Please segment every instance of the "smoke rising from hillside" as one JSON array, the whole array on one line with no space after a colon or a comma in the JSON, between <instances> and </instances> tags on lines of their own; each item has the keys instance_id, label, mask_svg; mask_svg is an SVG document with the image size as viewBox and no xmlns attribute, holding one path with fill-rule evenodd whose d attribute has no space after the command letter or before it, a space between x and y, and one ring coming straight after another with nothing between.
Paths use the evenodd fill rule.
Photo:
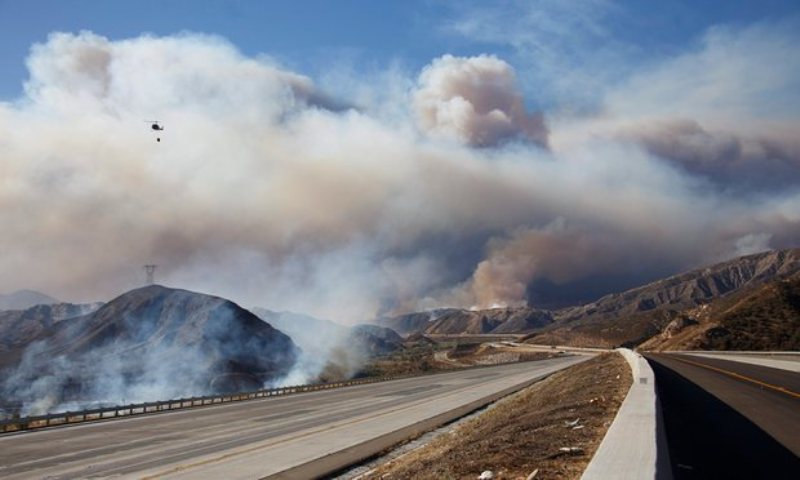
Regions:
<instances>
[{"instance_id":1,"label":"smoke rising from hillside","mask_svg":"<svg viewBox=\"0 0 800 480\"><path fill-rule=\"evenodd\" d=\"M779 24L711 34L696 50L654 66L610 92L596 115L584 117L553 111L542 116L525 107L520 79L511 65L496 57L441 57L413 77L390 83L414 85L409 91L386 88L408 112L391 116L396 109L367 103L352 109L335 91L321 92L311 78L288 70L267 57L247 57L222 38L192 34L113 41L91 33L54 34L31 51L25 97L0 105L0 221L3 225L0 290L35 288L69 300L104 300L141 283L140 264L159 263L159 282L228 297L242 304L304 312L349 323L367 320L378 313L448 305L470 307L525 303L530 283L542 278L565 286L588 275L606 274L641 279L731 257L746 248L791 246L800 243L800 187L786 178L800 178L798 151L800 59L788 54L764 77L763 61L800 40L792 25ZM166 128L157 144L144 120L161 120ZM734 59L742 71L727 72L722 68ZM782 98L776 108L764 98Z\"/></svg>"},{"instance_id":2,"label":"smoke rising from hillside","mask_svg":"<svg viewBox=\"0 0 800 480\"><path fill-rule=\"evenodd\" d=\"M13 332L0 345L13 356L5 356L0 363L0 418L6 405L20 407L23 415L102 405L116 405L237 391L250 391L279 382L295 368L301 353L292 341L237 305L220 298L156 286L151 286L126 293L87 315L60 319L52 315L42 337L30 336L31 323L18 322L29 335L28 341L13 343ZM71 306L72 313L78 316L80 310L96 306ZM15 361L15 351L22 356ZM34 314L38 306L27 311Z\"/></svg>"}]
</instances>

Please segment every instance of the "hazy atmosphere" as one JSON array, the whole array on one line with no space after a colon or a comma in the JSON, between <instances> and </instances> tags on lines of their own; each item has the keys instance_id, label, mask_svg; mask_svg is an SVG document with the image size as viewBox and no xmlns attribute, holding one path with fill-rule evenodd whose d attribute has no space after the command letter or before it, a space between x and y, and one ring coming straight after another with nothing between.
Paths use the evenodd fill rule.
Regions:
<instances>
[{"instance_id":1,"label":"hazy atmosphere","mask_svg":"<svg viewBox=\"0 0 800 480\"><path fill-rule=\"evenodd\" d=\"M207 0L0 0L0 475L5 480L88 478L265 478L546 480L760 478L796 480L800 465L800 68L800 2L796 0Z\"/></svg>"},{"instance_id":2,"label":"hazy atmosphere","mask_svg":"<svg viewBox=\"0 0 800 480\"><path fill-rule=\"evenodd\" d=\"M421 3L400 16L422 35L401 49L380 39L370 55L365 44L320 28L294 50L284 47L291 36L303 37L303 23L282 25L283 42L256 41L232 30L204 28L200 16L214 14L186 5L190 21L180 29L161 24L132 33L107 21L50 29L42 24L22 50L3 49L5 75L0 103L0 293L31 287L66 301L106 301L144 282L143 264L158 264L157 283L220 295L244 305L295 311L352 324L380 315L441 307L552 306L596 297L669 274L745 254L800 244L800 15L790 7L775 7L771 14L702 7L666 38L644 36L648 23L669 13L660 8L648 17L634 17L640 6L606 1L558 2ZM225 1L217 6L262 19L249 31L269 30L272 17L253 5ZM0 2L0 40L14 33L3 26L28 18L12 2ZM341 8L360 12L359 22L382 22L354 2ZM313 50L313 39L328 32L330 48ZM138 15L159 16L158 7L148 2ZM150 131L149 120L161 121L164 132ZM675 18L690 8L674 6Z\"/></svg>"}]
</instances>

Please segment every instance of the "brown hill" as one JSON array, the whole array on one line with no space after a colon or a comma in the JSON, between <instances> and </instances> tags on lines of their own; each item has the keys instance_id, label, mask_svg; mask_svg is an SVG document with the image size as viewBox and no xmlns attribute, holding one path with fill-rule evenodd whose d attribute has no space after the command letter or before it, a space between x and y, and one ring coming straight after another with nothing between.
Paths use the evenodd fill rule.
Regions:
<instances>
[{"instance_id":1,"label":"brown hill","mask_svg":"<svg viewBox=\"0 0 800 480\"><path fill-rule=\"evenodd\" d=\"M779 279L787 278L800 272L800 248L765 252L746 256L666 278L631 290L606 296L585 305L550 311L525 307L476 311L456 309L444 309L381 319L377 322L401 333L452 334L522 333L531 334L531 343L560 344L609 347L638 345L661 333L675 321L681 322L685 311L743 292L747 292Z\"/></svg>"},{"instance_id":2,"label":"brown hill","mask_svg":"<svg viewBox=\"0 0 800 480\"><path fill-rule=\"evenodd\" d=\"M775 280L765 285L724 297L694 309L689 309L673 321L659 334L641 345L642 349L675 350L800 350L800 274L790 278Z\"/></svg>"},{"instance_id":3,"label":"brown hill","mask_svg":"<svg viewBox=\"0 0 800 480\"><path fill-rule=\"evenodd\" d=\"M375 320L374 323L391 329L402 335L409 335L415 333L423 333L436 320L442 316L465 311L460 309L450 308L411 313L388 317L382 317Z\"/></svg>"},{"instance_id":4,"label":"brown hill","mask_svg":"<svg viewBox=\"0 0 800 480\"><path fill-rule=\"evenodd\" d=\"M501 308L482 310L442 309L379 319L377 323L392 328L402 334L410 334L417 333L447 335L474 334L484 334L527 333L543 327L553 322L552 314L548 311L525 307Z\"/></svg>"},{"instance_id":5,"label":"brown hill","mask_svg":"<svg viewBox=\"0 0 800 480\"><path fill-rule=\"evenodd\" d=\"M594 302L578 307L563 309L557 312L558 321L567 323L587 319L627 316L655 310L681 310L699 305L741 289L762 285L776 278L792 275L800 270L800 249L765 252L737 258L729 261L677 275L620 293L605 296Z\"/></svg>"},{"instance_id":6,"label":"brown hill","mask_svg":"<svg viewBox=\"0 0 800 480\"><path fill-rule=\"evenodd\" d=\"M725 262L667 278L621 293L609 295L583 306L567 308L555 312L556 324L530 340L531 343L560 344L609 347L638 345L669 328L675 329L674 321L681 322L687 311L733 295L751 291L770 282L792 276L800 272L800 249L772 251L741 257Z\"/></svg>"}]
</instances>

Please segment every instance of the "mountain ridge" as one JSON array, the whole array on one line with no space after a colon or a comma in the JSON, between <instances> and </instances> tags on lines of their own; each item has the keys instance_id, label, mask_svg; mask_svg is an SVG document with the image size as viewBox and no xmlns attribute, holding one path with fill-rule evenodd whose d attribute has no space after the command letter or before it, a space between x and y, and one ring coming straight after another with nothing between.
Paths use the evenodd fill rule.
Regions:
<instances>
[{"instance_id":1,"label":"mountain ridge","mask_svg":"<svg viewBox=\"0 0 800 480\"><path fill-rule=\"evenodd\" d=\"M16 363L5 363L8 374L0 387L4 398L24 402L48 400L51 405L66 402L119 402L123 400L152 400L204 394L257 389L287 374L296 362L299 350L290 338L251 313L227 299L184 290L152 285L124 293L91 313L59 321L46 329L25 347L16 349Z\"/></svg>"},{"instance_id":2,"label":"mountain ridge","mask_svg":"<svg viewBox=\"0 0 800 480\"><path fill-rule=\"evenodd\" d=\"M659 334L684 311L732 294L757 288L772 281L789 277L800 272L800 248L772 250L744 256L686 271L621 292L606 295L592 302L551 311L527 307L483 310L441 309L430 312L418 312L377 319L376 323L394 328L405 335L417 333L463 334L490 333L528 334L533 342L574 344L578 346L635 346Z\"/></svg>"},{"instance_id":3,"label":"mountain ridge","mask_svg":"<svg viewBox=\"0 0 800 480\"><path fill-rule=\"evenodd\" d=\"M37 305L44 305L64 303L42 292L24 289L7 294L0 294L0 310L24 310Z\"/></svg>"}]
</instances>

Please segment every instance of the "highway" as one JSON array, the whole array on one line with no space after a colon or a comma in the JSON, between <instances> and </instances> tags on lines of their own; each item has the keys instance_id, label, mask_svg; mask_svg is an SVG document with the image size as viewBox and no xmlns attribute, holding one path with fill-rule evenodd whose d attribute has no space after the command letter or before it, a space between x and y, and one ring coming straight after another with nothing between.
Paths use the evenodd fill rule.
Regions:
<instances>
[{"instance_id":1,"label":"highway","mask_svg":"<svg viewBox=\"0 0 800 480\"><path fill-rule=\"evenodd\" d=\"M726 478L797 478L800 467L800 373L723 359L681 354L646 354L655 373L657 390L662 410L673 475L677 479Z\"/></svg>"},{"instance_id":2,"label":"highway","mask_svg":"<svg viewBox=\"0 0 800 480\"><path fill-rule=\"evenodd\" d=\"M758 352L706 352L696 351L694 352L680 352L696 356L700 356L710 358L720 358L743 363L747 363L781 369L788 370L795 372L800 372L800 354L795 353L777 352L768 352L762 353Z\"/></svg>"},{"instance_id":3,"label":"highway","mask_svg":"<svg viewBox=\"0 0 800 480\"><path fill-rule=\"evenodd\" d=\"M556 371L586 360L588 356L569 356L553 359L458 371L372 384L220 405L6 435L0 437L0 479L46 478L51 480L74 478L189 478L193 479L310 478L336 470L372 455L414 434L431 428Z\"/></svg>"}]
</instances>

